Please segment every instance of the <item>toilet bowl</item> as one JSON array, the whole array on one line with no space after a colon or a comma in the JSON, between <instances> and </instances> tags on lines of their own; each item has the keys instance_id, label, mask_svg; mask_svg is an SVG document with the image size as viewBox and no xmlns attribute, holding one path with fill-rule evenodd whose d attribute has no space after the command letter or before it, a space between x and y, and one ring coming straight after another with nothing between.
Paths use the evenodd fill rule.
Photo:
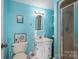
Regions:
<instances>
[{"instance_id":1,"label":"toilet bowl","mask_svg":"<svg viewBox=\"0 0 79 59\"><path fill-rule=\"evenodd\" d=\"M13 58L14 59L27 59L27 55L24 53L20 53L16 54Z\"/></svg>"},{"instance_id":2,"label":"toilet bowl","mask_svg":"<svg viewBox=\"0 0 79 59\"><path fill-rule=\"evenodd\" d=\"M27 42L21 42L19 43L14 43L13 46L13 52L15 55L14 54L13 59L27 59L27 55L25 53L26 47L27 49Z\"/></svg>"}]
</instances>

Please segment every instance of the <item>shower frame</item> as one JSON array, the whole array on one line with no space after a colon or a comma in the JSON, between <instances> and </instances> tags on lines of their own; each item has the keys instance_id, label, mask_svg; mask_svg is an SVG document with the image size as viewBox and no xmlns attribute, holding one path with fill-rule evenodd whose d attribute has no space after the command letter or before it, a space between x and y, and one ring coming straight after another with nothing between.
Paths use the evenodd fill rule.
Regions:
<instances>
[{"instance_id":1,"label":"shower frame","mask_svg":"<svg viewBox=\"0 0 79 59\"><path fill-rule=\"evenodd\" d=\"M63 11L64 9L73 5L74 11L73 13L77 12L75 10L76 8L74 7L77 7L78 1L72 3L62 8L60 8L60 4L64 1L58 1L57 6L57 11L58 9L57 14L57 16L58 20L57 18L58 22L57 20L58 24L58 59L64 59L63 54L65 53L63 53L64 51L63 47L64 48L63 42L64 38L63 39L64 35L63 37L63 30L62 32L63 29L63 25L62 27L63 23L62 24L63 20L63 16L62 18L63 14ZM76 40L74 40L75 39L75 35L73 35L74 37L73 36L74 39L73 38L74 41L74 46L76 44L76 42L75 44ZM79 57L74 54L74 59L79 59L76 57ZM76 50L76 48L74 47L75 52ZM73 20L74 20L74 19L73 18ZM61 30L61 28L62 28L62 29ZM77 50L77 52L78 52L78 51ZM77 53L77 55L78 55L78 54Z\"/></svg>"}]
</instances>

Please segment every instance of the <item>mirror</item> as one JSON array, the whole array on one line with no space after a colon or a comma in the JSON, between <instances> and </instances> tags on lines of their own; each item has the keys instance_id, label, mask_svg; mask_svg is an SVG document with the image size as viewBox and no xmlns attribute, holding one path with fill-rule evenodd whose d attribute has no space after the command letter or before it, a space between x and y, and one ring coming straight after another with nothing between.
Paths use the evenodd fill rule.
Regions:
<instances>
[{"instance_id":1,"label":"mirror","mask_svg":"<svg viewBox=\"0 0 79 59\"><path fill-rule=\"evenodd\" d=\"M41 22L42 16L41 15L37 15L35 19L35 30L41 30Z\"/></svg>"}]
</instances>

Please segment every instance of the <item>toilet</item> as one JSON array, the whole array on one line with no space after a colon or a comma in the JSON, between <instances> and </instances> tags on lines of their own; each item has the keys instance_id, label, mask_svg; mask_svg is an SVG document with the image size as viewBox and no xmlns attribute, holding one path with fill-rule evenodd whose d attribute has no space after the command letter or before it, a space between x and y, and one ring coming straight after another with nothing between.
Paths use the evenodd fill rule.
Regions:
<instances>
[{"instance_id":1,"label":"toilet","mask_svg":"<svg viewBox=\"0 0 79 59\"><path fill-rule=\"evenodd\" d=\"M14 54L13 59L27 59L27 54L26 56L25 51L27 47L27 42L22 42L18 43L14 43L13 46L13 52Z\"/></svg>"}]
</instances>

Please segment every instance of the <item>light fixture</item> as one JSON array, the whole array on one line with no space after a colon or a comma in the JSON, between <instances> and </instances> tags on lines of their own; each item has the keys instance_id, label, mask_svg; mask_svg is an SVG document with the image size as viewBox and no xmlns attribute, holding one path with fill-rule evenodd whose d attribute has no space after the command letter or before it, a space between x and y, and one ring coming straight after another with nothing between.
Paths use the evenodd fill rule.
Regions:
<instances>
[{"instance_id":1,"label":"light fixture","mask_svg":"<svg viewBox=\"0 0 79 59\"><path fill-rule=\"evenodd\" d=\"M44 14L45 13L41 10L35 10L34 13L35 16L39 15L43 16Z\"/></svg>"}]
</instances>

